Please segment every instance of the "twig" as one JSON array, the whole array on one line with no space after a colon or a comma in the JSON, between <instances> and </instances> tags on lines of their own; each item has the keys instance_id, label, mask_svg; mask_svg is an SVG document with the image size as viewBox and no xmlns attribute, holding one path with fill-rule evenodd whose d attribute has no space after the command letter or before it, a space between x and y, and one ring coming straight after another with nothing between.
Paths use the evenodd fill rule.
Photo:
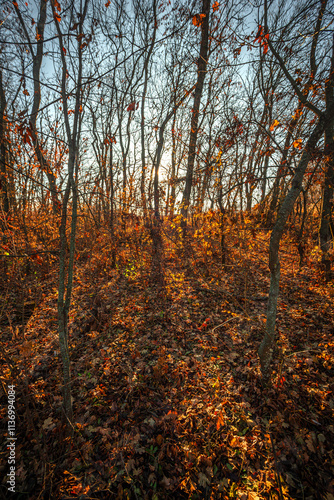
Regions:
<instances>
[{"instance_id":1,"label":"twig","mask_svg":"<svg viewBox=\"0 0 334 500\"><path fill-rule=\"evenodd\" d=\"M235 316L231 318L230 318L224 322L220 324L213 328L211 333L214 333L215 330L222 326L223 326L233 320L240 317L240 315L236 315L238 316Z\"/></svg>"},{"instance_id":2,"label":"twig","mask_svg":"<svg viewBox=\"0 0 334 500\"><path fill-rule=\"evenodd\" d=\"M297 354L301 354L303 353L315 351L316 352L320 352L320 349L319 349L309 348L311 349L306 349L301 351L297 351L290 354L284 357L287 358L288 358L292 356Z\"/></svg>"}]
</instances>

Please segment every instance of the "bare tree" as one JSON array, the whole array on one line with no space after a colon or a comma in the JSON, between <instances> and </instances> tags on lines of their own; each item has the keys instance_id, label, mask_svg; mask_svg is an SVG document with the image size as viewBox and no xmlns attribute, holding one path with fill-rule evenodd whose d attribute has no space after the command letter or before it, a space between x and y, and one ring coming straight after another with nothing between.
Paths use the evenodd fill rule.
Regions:
<instances>
[{"instance_id":1,"label":"bare tree","mask_svg":"<svg viewBox=\"0 0 334 500\"><path fill-rule=\"evenodd\" d=\"M314 153L317 144L326 130L332 130L334 118L334 105L333 101L323 112L315 103L308 100L308 92L304 93L299 87L281 56L270 39L270 32L268 26L268 15L267 2L265 2L264 23L264 36L269 35L265 38L272 52L301 103L316 114L318 121L314 127L305 145L293 177L290 188L282 203L278 213L277 220L271 234L269 253L269 264L271 276L267 313L266 332L259 349L259 353L262 375L265 382L269 381L271 373L270 368L275 337L275 329L280 276L279 246L287 220L301 191L303 179L306 169ZM308 90L310 78L314 83L314 75L315 53L326 1L324 0L321 4L318 15L310 49L310 63L309 78L305 84ZM333 68L331 67L328 77L331 87L333 80ZM334 42L330 50L334 51Z\"/></svg>"},{"instance_id":2,"label":"bare tree","mask_svg":"<svg viewBox=\"0 0 334 500\"><path fill-rule=\"evenodd\" d=\"M190 201L191 190L193 181L193 177L198 129L199 112L207 68L209 43L209 32L210 12L211 2L208 0L203 0L201 13L195 16L194 24L197 25L199 24L201 28L200 54L197 63L197 80L194 95L194 101L191 118L190 133L188 156L188 161L186 177L186 182L183 194L182 207L181 205L182 224L184 235L186 230L188 210Z\"/></svg>"},{"instance_id":3,"label":"bare tree","mask_svg":"<svg viewBox=\"0 0 334 500\"><path fill-rule=\"evenodd\" d=\"M326 280L332 280L331 261L329 252L334 240L334 221L333 219L334 205L334 120L330 120L325 129L325 141L324 154L327 159L324 178L320 232L320 242L322 254L322 261L324 268ZM333 108L334 100L334 33L333 35L333 50L329 75L325 82L326 113L330 113L329 110Z\"/></svg>"},{"instance_id":4,"label":"bare tree","mask_svg":"<svg viewBox=\"0 0 334 500\"><path fill-rule=\"evenodd\" d=\"M39 7L39 17L36 29L36 51L34 51L34 46L17 2L13 2L16 13L23 30L28 47L32 60L33 90L33 101L30 114L29 129L33 142L34 149L42 170L46 172L50 188L53 209L56 215L59 213L60 205L56 182L56 178L50 167L49 163L43 152L37 128L37 118L40 106L41 98L41 86L40 75L43 58L44 34L46 19L47 0L41 0Z\"/></svg>"},{"instance_id":5,"label":"bare tree","mask_svg":"<svg viewBox=\"0 0 334 500\"><path fill-rule=\"evenodd\" d=\"M1 70L0 73L0 156L1 172L0 183L1 195L2 207L6 215L8 215L10 207L9 196L9 191L7 177L8 140L7 135L6 112L7 103L3 86L3 75Z\"/></svg>"},{"instance_id":6,"label":"bare tree","mask_svg":"<svg viewBox=\"0 0 334 500\"><path fill-rule=\"evenodd\" d=\"M83 51L87 45L83 40L84 32L84 23L87 13L89 0L86 0L77 13L79 20L76 24L77 36L77 44L75 56L65 46L64 36L60 26L59 11L59 5L55 0L51 0L54 21L58 37L60 58L62 66L61 89L63 108L63 114L69 151L68 156L68 178L63 199L61 215L61 222L59 230L60 238L59 276L58 297L58 332L63 366L64 396L64 409L67 422L71 427L73 416L71 393L70 363L68 337L68 319L71 301L73 282L75 247L75 241L77 221L78 191L77 187L78 169L78 153L80 138L82 103ZM71 61L75 66L76 78L73 78L75 83L74 96L74 107L73 114L70 113L68 102L72 92L69 92L67 79L69 74L67 57L76 57L76 61ZM72 195L71 226L68 259L66 254L68 245L66 233L69 203L71 193ZM72 10L74 10L74 4L72 4ZM74 117L70 120L70 115Z\"/></svg>"}]
</instances>

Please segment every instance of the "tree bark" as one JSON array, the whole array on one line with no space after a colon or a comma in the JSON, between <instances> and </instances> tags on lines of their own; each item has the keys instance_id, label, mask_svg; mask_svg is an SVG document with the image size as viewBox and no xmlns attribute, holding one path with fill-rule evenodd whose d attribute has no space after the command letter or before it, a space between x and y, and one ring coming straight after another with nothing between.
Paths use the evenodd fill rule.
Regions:
<instances>
[{"instance_id":1,"label":"tree bark","mask_svg":"<svg viewBox=\"0 0 334 500\"><path fill-rule=\"evenodd\" d=\"M144 63L144 85L141 104L141 159L142 167L140 189L141 193L141 197L144 215L144 220L148 219L147 218L147 208L145 190L146 167L145 146L145 103L148 83L149 71L149 63L153 50L155 43L157 27L156 10L156 0L153 0L153 33L151 43L146 57Z\"/></svg>"},{"instance_id":2,"label":"tree bark","mask_svg":"<svg viewBox=\"0 0 334 500\"><path fill-rule=\"evenodd\" d=\"M161 233L160 200L159 185L159 171L163 149L165 129L168 123L175 114L177 110L189 94L187 91L182 98L176 103L171 111L165 118L160 127L159 134L159 138L153 164L154 178L153 182L154 190L154 217L151 226L151 235L153 243L153 273L158 280L161 286L164 284L163 274L161 262L162 260L163 249Z\"/></svg>"},{"instance_id":3,"label":"tree bark","mask_svg":"<svg viewBox=\"0 0 334 500\"><path fill-rule=\"evenodd\" d=\"M203 0L202 9L202 13L204 16L201 26L202 34L201 38L200 51L198 62L197 81L195 89L194 102L192 111L190 135L188 155L188 161L186 177L186 182L184 190L181 208L181 214L182 216L181 223L182 224L184 236L186 232L188 211L193 180L193 173L195 160L198 129L199 112L205 77L206 76L207 66L209 39L209 19L211 2L208 0Z\"/></svg>"},{"instance_id":4,"label":"tree bark","mask_svg":"<svg viewBox=\"0 0 334 500\"><path fill-rule=\"evenodd\" d=\"M36 30L37 46L35 54L32 43L19 8L17 2L13 3L17 15L28 43L29 50L33 61L33 71L34 93L33 103L30 115L30 132L33 142L33 147L42 171L45 171L48 179L51 195L53 210L55 214L60 214L60 203L58 197L58 193L55 176L51 170L50 166L42 151L37 130L37 117L39 110L41 97L40 73L43 57L44 31L46 20L46 14L47 0L40 0L39 17Z\"/></svg>"},{"instance_id":5,"label":"tree bark","mask_svg":"<svg viewBox=\"0 0 334 500\"><path fill-rule=\"evenodd\" d=\"M174 212L176 195L176 142L176 133L175 129L176 125L176 111L173 116L172 131L172 141L171 164L171 174L169 182L171 190L170 189L169 206L169 214L171 218L174 216ZM176 104L176 101L173 102Z\"/></svg>"},{"instance_id":6,"label":"tree bark","mask_svg":"<svg viewBox=\"0 0 334 500\"><path fill-rule=\"evenodd\" d=\"M68 320L72 294L74 266L78 195L76 182L78 165L78 151L81 131L82 73L83 68L81 39L83 32L83 24L87 11L89 0L85 1L80 17L77 41L78 71L76 85L74 114L72 123L70 125L67 100L66 81L68 72L63 41L63 37L56 14L54 0L51 0L53 11L53 16L58 36L59 47L62 63L62 77L61 88L63 103L63 110L66 133L69 147L68 168L68 181L63 200L61 222L59 233L60 237L59 279L58 294L58 331L63 367L63 405L69 431L72 433L73 410L72 406L69 346L68 341ZM66 233L68 202L72 191L72 212L68 261L66 266L66 258L67 238Z\"/></svg>"},{"instance_id":7,"label":"tree bark","mask_svg":"<svg viewBox=\"0 0 334 500\"><path fill-rule=\"evenodd\" d=\"M268 383L271 375L271 370L270 368L275 337L275 329L279 288L280 272L279 247L281 238L283 234L287 220L293 208L295 202L302 188L303 177L309 162L312 157L312 153L317 143L323 134L327 126L333 122L334 105L320 116L318 123L311 134L305 147L293 178L291 187L284 199L279 210L277 220L271 234L269 253L269 266L271 274L271 278L267 311L266 332L258 351L261 367L261 371L264 383Z\"/></svg>"},{"instance_id":8,"label":"tree bark","mask_svg":"<svg viewBox=\"0 0 334 500\"><path fill-rule=\"evenodd\" d=\"M0 187L2 202L2 207L6 215L8 215L10 207L9 200L8 186L7 171L7 147L6 128L7 130L6 121L6 108L7 104L3 87L2 76L2 71L0 71L0 162L1 166L0 175Z\"/></svg>"},{"instance_id":9,"label":"tree bark","mask_svg":"<svg viewBox=\"0 0 334 500\"><path fill-rule=\"evenodd\" d=\"M329 251L333 243L334 238L333 205L334 183L334 119L327 126L325 130L325 150L326 166L324 183L320 232L320 245L322 253L322 262L324 269L326 281L330 281L332 279L331 266ZM334 106L334 34L333 37L333 51L331 61L330 75L326 82L325 92L326 100L326 108L328 109Z\"/></svg>"}]
</instances>

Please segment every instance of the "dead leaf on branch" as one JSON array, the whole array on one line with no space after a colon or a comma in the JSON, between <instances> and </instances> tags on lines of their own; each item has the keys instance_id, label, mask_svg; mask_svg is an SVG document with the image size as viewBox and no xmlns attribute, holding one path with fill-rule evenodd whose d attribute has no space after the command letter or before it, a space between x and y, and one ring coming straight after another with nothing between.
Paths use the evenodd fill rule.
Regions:
<instances>
[{"instance_id":1,"label":"dead leaf on branch","mask_svg":"<svg viewBox=\"0 0 334 500\"><path fill-rule=\"evenodd\" d=\"M192 22L194 26L198 27L202 25L205 17L206 17L206 14L197 14L192 18Z\"/></svg>"}]
</instances>

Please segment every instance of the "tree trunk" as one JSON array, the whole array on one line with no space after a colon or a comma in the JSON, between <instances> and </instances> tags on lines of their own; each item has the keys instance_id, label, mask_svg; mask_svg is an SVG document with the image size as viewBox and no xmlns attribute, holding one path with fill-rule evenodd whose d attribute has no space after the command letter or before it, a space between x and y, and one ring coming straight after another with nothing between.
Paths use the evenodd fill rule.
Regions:
<instances>
[{"instance_id":1,"label":"tree trunk","mask_svg":"<svg viewBox=\"0 0 334 500\"><path fill-rule=\"evenodd\" d=\"M63 38L55 8L54 2L52 2L54 23L56 27L62 64L62 79L61 88L63 103L63 112L67 139L69 147L68 166L68 181L63 200L60 230L60 253L58 297L58 331L63 367L63 379L64 383L63 394L63 403L65 415L69 430L72 434L73 408L72 410L71 389L70 364L68 337L68 320L72 294L75 254L75 244L77 221L77 215L78 197L76 181L78 177L78 151L81 131L82 75L82 50L81 41L83 30L83 25L88 6L88 0L86 0L80 15L77 49L78 64L73 121L70 124L67 100L66 81L68 74L66 56L66 51L63 44ZM67 240L66 229L68 204L71 191L72 193L72 212L68 263L66 258Z\"/></svg>"},{"instance_id":2,"label":"tree trunk","mask_svg":"<svg viewBox=\"0 0 334 500\"><path fill-rule=\"evenodd\" d=\"M324 269L326 281L331 280L331 262L329 252L334 240L333 205L334 181L334 119L327 126L325 130L325 157L327 158L324 183L321 220L320 233L320 243L322 254L322 262ZM334 34L333 36L333 51L331 61L331 66L330 75L326 82L325 94L326 96L326 110L334 106Z\"/></svg>"},{"instance_id":3,"label":"tree trunk","mask_svg":"<svg viewBox=\"0 0 334 500\"><path fill-rule=\"evenodd\" d=\"M2 76L2 71L0 71L0 164L1 168L0 173L0 186L2 206L5 214L8 215L10 207L9 200L8 186L7 169L7 139L6 134L7 130L6 121L6 108L7 104L3 87Z\"/></svg>"},{"instance_id":4,"label":"tree trunk","mask_svg":"<svg viewBox=\"0 0 334 500\"><path fill-rule=\"evenodd\" d=\"M226 262L226 258L227 252L225 240L225 228L226 210L223 205L222 182L222 172L220 172L220 184L219 184L217 200L220 211L219 216L220 237L221 253L221 262L223 267L225 266Z\"/></svg>"},{"instance_id":5,"label":"tree trunk","mask_svg":"<svg viewBox=\"0 0 334 500\"><path fill-rule=\"evenodd\" d=\"M301 203L302 216L301 221L300 228L297 237L298 246L299 260L299 268L302 268L305 264L305 256L306 246L304 241L303 240L303 236L305 224L307 216L307 191L303 189L303 203Z\"/></svg>"},{"instance_id":6,"label":"tree trunk","mask_svg":"<svg viewBox=\"0 0 334 500\"><path fill-rule=\"evenodd\" d=\"M116 268L116 251L114 225L114 186L113 163L113 142L110 145L109 167L110 189L110 221L109 228L110 226L111 243L112 247L111 250L111 266L113 269Z\"/></svg>"},{"instance_id":7,"label":"tree trunk","mask_svg":"<svg viewBox=\"0 0 334 500\"><path fill-rule=\"evenodd\" d=\"M322 255L322 264L324 269L326 282L332 280L331 263L329 252L333 243L334 235L333 210L333 198L334 176L334 144L333 140L326 140L326 147L325 151L329 158L326 167L324 183L321 218L321 222L319 234L320 238L320 244Z\"/></svg>"},{"instance_id":8,"label":"tree trunk","mask_svg":"<svg viewBox=\"0 0 334 500\"><path fill-rule=\"evenodd\" d=\"M58 296L58 333L63 369L63 405L66 419L68 424L71 425L73 419L73 415L71 395L70 358L69 356L68 333L68 311L65 306L65 296L66 288L65 284L66 280L66 251L67 245L66 228L68 203L70 192L70 183L69 180L64 195L62 208L61 223L59 231L60 239L59 275Z\"/></svg>"},{"instance_id":9,"label":"tree trunk","mask_svg":"<svg viewBox=\"0 0 334 500\"><path fill-rule=\"evenodd\" d=\"M277 304L279 289L280 272L279 249L280 241L284 231L287 220L293 208L295 202L302 188L303 177L309 162L312 157L312 153L318 141L321 137L326 127L329 123L333 123L333 119L334 105L324 115L323 113L308 140L294 175L291 186L280 207L277 219L271 235L269 251L269 266L271 274L271 278L268 303L267 311L266 332L258 351L261 367L261 371L264 383L268 383L271 375L271 370L270 368L275 337L275 329L277 310Z\"/></svg>"},{"instance_id":10,"label":"tree trunk","mask_svg":"<svg viewBox=\"0 0 334 500\"><path fill-rule=\"evenodd\" d=\"M201 38L200 53L198 61L197 81L195 89L194 103L192 111L190 135L188 155L188 161L186 177L186 181L181 208L181 214L182 216L181 223L182 224L184 236L186 231L187 223L188 210L190 202L191 191L193 180L193 174L195 159L198 129L199 112L205 77L207 69L209 30L209 24L210 8L211 4L209 0L203 0L202 9L202 13L204 16L201 26L202 34Z\"/></svg>"},{"instance_id":11,"label":"tree trunk","mask_svg":"<svg viewBox=\"0 0 334 500\"><path fill-rule=\"evenodd\" d=\"M170 216L173 217L174 213L176 194L176 137L176 133L175 129L176 125L176 111L173 116L172 131L172 141L171 164L171 176L169 181L171 188L170 196L169 211ZM177 103L174 101L174 105Z\"/></svg>"},{"instance_id":12,"label":"tree trunk","mask_svg":"<svg viewBox=\"0 0 334 500\"><path fill-rule=\"evenodd\" d=\"M159 287L163 287L164 285L163 267L162 263L163 257L163 248L161 232L161 223L162 223L160 215L159 182L159 169L161 158L163 142L164 125L160 130L160 134L154 167L154 215L153 220L150 221L150 232L153 244L153 261L151 277L158 283Z\"/></svg>"},{"instance_id":13,"label":"tree trunk","mask_svg":"<svg viewBox=\"0 0 334 500\"><path fill-rule=\"evenodd\" d=\"M153 33L151 43L146 57L144 63L144 85L142 97L141 108L141 157L142 167L140 189L144 216L144 220L148 219L147 218L147 208L145 190L146 167L145 146L145 102L147 90L149 73L149 63L153 50L155 42L156 36L157 27L156 10L156 0L153 0Z\"/></svg>"},{"instance_id":14,"label":"tree trunk","mask_svg":"<svg viewBox=\"0 0 334 500\"><path fill-rule=\"evenodd\" d=\"M279 187L282 179L288 171L289 166L290 162L289 155L289 150L294 131L298 123L301 111L303 106L299 102L295 115L291 120L288 127L288 132L285 141L280 166L277 171L274 183L272 190L272 196L269 208L266 217L266 225L270 227L272 225L275 213L277 209L280 191Z\"/></svg>"},{"instance_id":15,"label":"tree trunk","mask_svg":"<svg viewBox=\"0 0 334 500\"><path fill-rule=\"evenodd\" d=\"M30 115L30 132L33 142L33 147L42 171L45 171L48 179L51 195L53 210L55 214L60 214L60 203L58 199L58 192L56 182L56 178L50 168L50 166L43 153L41 148L37 130L37 116L39 111L41 95L40 73L43 57L44 30L46 21L46 12L47 0L40 0L39 17L36 30L36 53L34 52L31 40L17 2L13 4L24 33L27 40L29 49L33 63L33 71L34 93L33 103Z\"/></svg>"}]
</instances>

